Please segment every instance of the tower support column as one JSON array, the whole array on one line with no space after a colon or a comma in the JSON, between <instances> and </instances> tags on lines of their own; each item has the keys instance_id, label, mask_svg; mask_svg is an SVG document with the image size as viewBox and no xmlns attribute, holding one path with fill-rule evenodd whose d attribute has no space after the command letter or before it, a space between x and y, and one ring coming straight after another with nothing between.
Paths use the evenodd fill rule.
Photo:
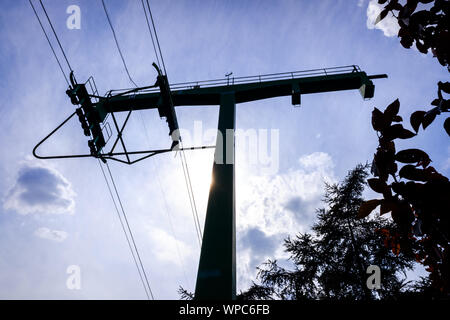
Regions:
<instances>
[{"instance_id":1,"label":"tower support column","mask_svg":"<svg viewBox=\"0 0 450 320\"><path fill-rule=\"evenodd\" d=\"M236 228L235 205L235 146L234 138L236 111L235 96L234 91L221 94L220 103L217 140L212 175L212 182L209 195L202 244L195 291L195 300L231 300L236 298Z\"/></svg>"}]
</instances>

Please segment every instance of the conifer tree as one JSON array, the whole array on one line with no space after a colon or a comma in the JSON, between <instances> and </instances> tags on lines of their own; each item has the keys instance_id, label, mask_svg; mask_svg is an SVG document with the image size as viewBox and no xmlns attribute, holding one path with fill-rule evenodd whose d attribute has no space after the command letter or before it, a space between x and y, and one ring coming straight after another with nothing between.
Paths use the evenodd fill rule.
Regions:
<instances>
[{"instance_id":1,"label":"conifer tree","mask_svg":"<svg viewBox=\"0 0 450 320\"><path fill-rule=\"evenodd\" d=\"M241 294L242 299L284 299L307 300L318 299L361 300L386 299L398 297L405 288L405 271L413 267L414 257L388 249L384 244L384 238L381 232L374 232L393 228L392 223L378 215L374 217L357 218L358 209L363 201L362 197L368 172L366 166L358 165L355 169L351 170L341 184L327 184L323 201L325 206L317 211L317 220L312 227L310 233L300 233L294 238L288 237L284 242L285 249L294 265L294 270L288 270L280 266L276 260L270 260L259 267L258 277L261 283L255 284L247 291ZM366 272L370 265L378 266L381 271L381 289L370 290L366 283L369 276Z\"/></svg>"}]
</instances>

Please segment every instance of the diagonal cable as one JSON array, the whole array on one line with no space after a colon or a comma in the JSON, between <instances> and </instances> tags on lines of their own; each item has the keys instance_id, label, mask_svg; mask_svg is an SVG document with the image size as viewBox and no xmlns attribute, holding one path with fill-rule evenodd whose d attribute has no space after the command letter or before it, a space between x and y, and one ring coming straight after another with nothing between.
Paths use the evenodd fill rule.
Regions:
<instances>
[{"instance_id":1,"label":"diagonal cable","mask_svg":"<svg viewBox=\"0 0 450 320\"><path fill-rule=\"evenodd\" d=\"M131 253L135 264L137 268L139 275L148 299L150 299L150 298L147 286L142 274L142 272L138 263L127 232L115 200L109 183L103 168L101 164L100 160L98 160L99 165L101 170L108 189L113 203L120 222L122 229L124 233Z\"/></svg>"},{"instance_id":2,"label":"diagonal cable","mask_svg":"<svg viewBox=\"0 0 450 320\"><path fill-rule=\"evenodd\" d=\"M64 50L60 42L56 32L51 21L43 4L41 0L39 0L41 6L45 14L53 32L57 41L62 52L66 62L71 72L73 71L73 70L68 60Z\"/></svg>"},{"instance_id":3,"label":"diagonal cable","mask_svg":"<svg viewBox=\"0 0 450 320\"><path fill-rule=\"evenodd\" d=\"M126 63L122 52L116 35L114 28L111 21L110 17L105 4L104 0L102 0L102 4L110 27L113 34L114 39L124 67L126 72L128 76L130 81L134 84L135 87L139 87L138 86L133 80L130 74Z\"/></svg>"},{"instance_id":4,"label":"diagonal cable","mask_svg":"<svg viewBox=\"0 0 450 320\"><path fill-rule=\"evenodd\" d=\"M66 82L70 87L70 84L66 75L59 60L48 36L39 17L33 4L31 0L29 0L29 2L39 23L42 30L45 36L53 54L64 77Z\"/></svg>"},{"instance_id":5,"label":"diagonal cable","mask_svg":"<svg viewBox=\"0 0 450 320\"><path fill-rule=\"evenodd\" d=\"M126 223L127 228L130 235L131 241L133 244L139 263L141 266L145 280L148 286L151 297L152 297L153 300L154 298L145 269L142 262L133 234L130 226L128 220L127 216L125 211L116 185L111 171L108 163L106 163L106 166L110 176L112 183L114 189L125 221Z\"/></svg>"}]
</instances>

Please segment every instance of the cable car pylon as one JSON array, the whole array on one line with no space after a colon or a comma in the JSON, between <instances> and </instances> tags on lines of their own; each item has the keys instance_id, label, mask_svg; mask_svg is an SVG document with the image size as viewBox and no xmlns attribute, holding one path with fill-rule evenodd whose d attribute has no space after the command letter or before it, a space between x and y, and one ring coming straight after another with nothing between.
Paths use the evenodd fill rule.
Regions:
<instances>
[{"instance_id":1,"label":"cable car pylon","mask_svg":"<svg viewBox=\"0 0 450 320\"><path fill-rule=\"evenodd\" d=\"M215 146L204 146L185 148L180 148L181 138L178 133L178 125L175 108L181 106L219 106L218 133L222 136L217 138L212 174L213 181L209 193L195 292L195 300L232 300L236 298L236 221L235 204L236 200L235 169L235 151L234 134L236 127L236 105L240 103L284 96L291 96L292 105L300 105L301 95L346 90L359 90L364 100L374 97L374 85L371 79L386 78L385 74L368 76L357 65L237 78L190 82L169 85L166 75L162 74L158 67L154 64L158 74L155 84L150 86L125 90L111 90L104 96L99 96L90 78L86 83L78 84L71 75L71 85L67 91L72 103L79 106L75 112L34 147L33 154L39 159L94 157L105 161L109 159L127 164L131 164L165 152L211 148ZM159 115L166 118L173 144L167 149L137 151L127 151L123 135L129 116L133 110L158 109ZM85 135L90 137L88 144L90 154L43 156L37 154L37 149L75 115L77 114ZM103 134L106 127L105 119L110 115L113 119L116 132L116 136L111 151L106 151L107 140ZM123 125L119 126L114 115L120 112L128 113ZM119 141L123 148L123 152L115 152L114 150ZM140 158L132 159L137 154Z\"/></svg>"}]
</instances>

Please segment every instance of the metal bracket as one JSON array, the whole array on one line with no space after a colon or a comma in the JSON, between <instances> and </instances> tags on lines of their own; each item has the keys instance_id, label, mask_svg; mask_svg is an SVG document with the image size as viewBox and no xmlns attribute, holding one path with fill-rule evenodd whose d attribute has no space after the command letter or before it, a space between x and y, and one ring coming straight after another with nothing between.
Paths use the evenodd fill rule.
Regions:
<instances>
[{"instance_id":1,"label":"metal bracket","mask_svg":"<svg viewBox=\"0 0 450 320\"><path fill-rule=\"evenodd\" d=\"M137 151L128 152L124 147L124 152L114 152L113 148L110 152L104 153L103 152L99 155L87 154L58 155L46 155L44 156L37 154L37 151L40 146L52 136L72 118L76 113L75 111L53 130L33 148L33 156L39 159L57 159L80 158L88 158L90 157L99 158L103 161L106 161L107 159L117 161L126 164L131 165L155 155L160 154L177 151L184 150L195 150L215 148L215 146L208 146L190 147L184 148L164 149L160 149ZM145 155L137 159L132 160L128 157L131 155ZM117 156L125 156L127 157L127 161L115 157ZM119 139L121 140L121 137L117 137L114 145L114 149Z\"/></svg>"},{"instance_id":2,"label":"metal bracket","mask_svg":"<svg viewBox=\"0 0 450 320\"><path fill-rule=\"evenodd\" d=\"M294 83L293 85L292 83L292 91L291 102L293 106L300 106L301 102L301 93L300 88L298 83Z\"/></svg>"}]
</instances>

